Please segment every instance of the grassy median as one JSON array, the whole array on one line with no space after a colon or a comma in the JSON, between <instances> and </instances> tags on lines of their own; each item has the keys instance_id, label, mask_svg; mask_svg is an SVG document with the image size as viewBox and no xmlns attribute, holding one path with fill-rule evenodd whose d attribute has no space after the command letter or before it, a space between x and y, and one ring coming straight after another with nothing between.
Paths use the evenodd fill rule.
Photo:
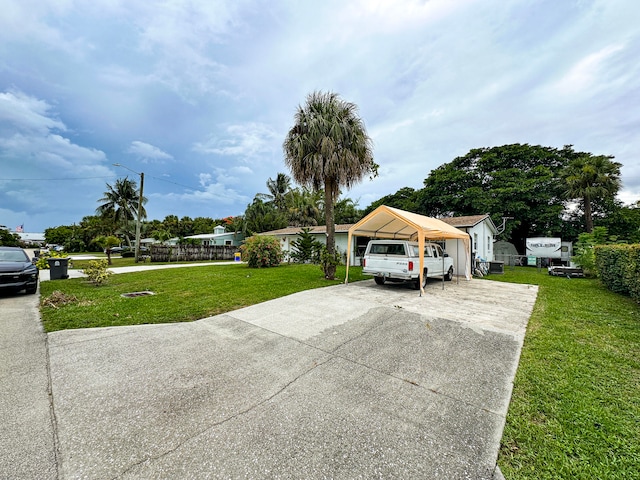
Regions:
<instances>
[{"instance_id":1,"label":"grassy median","mask_svg":"<svg viewBox=\"0 0 640 480\"><path fill-rule=\"evenodd\" d=\"M539 285L539 296L529 323L514 387L498 463L506 479L640 479L640 307L628 298L610 292L594 279L571 279L550 276L533 268L506 269L505 275L490 275L490 280Z\"/></svg>"},{"instance_id":2,"label":"grassy median","mask_svg":"<svg viewBox=\"0 0 640 480\"><path fill-rule=\"evenodd\" d=\"M250 269L243 264L165 269L112 275L106 285L96 287L84 278L41 282L41 310L44 327L47 332L66 329L163 323L191 321L222 313L305 290L337 284L344 281L345 269L339 266L335 281L324 280L321 268L317 265L282 265L276 268ZM350 281L362 280L361 267L350 268ZM155 295L125 298L121 294L151 290Z\"/></svg>"}]
</instances>

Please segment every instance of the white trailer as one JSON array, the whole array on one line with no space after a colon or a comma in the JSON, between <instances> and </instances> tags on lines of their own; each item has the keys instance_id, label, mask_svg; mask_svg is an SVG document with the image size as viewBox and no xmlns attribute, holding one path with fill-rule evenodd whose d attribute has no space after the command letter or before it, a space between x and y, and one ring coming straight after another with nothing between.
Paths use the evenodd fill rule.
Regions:
<instances>
[{"instance_id":1,"label":"white trailer","mask_svg":"<svg viewBox=\"0 0 640 480\"><path fill-rule=\"evenodd\" d=\"M562 259L562 243L561 238L549 237L535 237L526 239L526 255L540 258L557 259Z\"/></svg>"},{"instance_id":2,"label":"white trailer","mask_svg":"<svg viewBox=\"0 0 640 480\"><path fill-rule=\"evenodd\" d=\"M562 264L567 266L571 264L571 258L573 254L571 242L563 242L559 237L535 237L526 239L526 247L527 265L538 265L537 259L541 259L542 266L554 265L558 265Z\"/></svg>"}]
</instances>

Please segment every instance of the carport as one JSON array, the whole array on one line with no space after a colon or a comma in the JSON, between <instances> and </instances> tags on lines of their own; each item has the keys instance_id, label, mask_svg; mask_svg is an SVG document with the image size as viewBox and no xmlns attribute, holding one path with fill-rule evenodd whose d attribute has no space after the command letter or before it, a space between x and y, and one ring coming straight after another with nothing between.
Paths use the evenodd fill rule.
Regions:
<instances>
[{"instance_id":1,"label":"carport","mask_svg":"<svg viewBox=\"0 0 640 480\"><path fill-rule=\"evenodd\" d=\"M468 234L440 220L382 205L351 227L348 232L348 241L345 283L348 283L348 273L350 261L352 236L365 236L377 238L414 241L418 241L419 249L420 295L424 293L423 287L424 253L425 240L442 241L449 239L457 239L458 249L462 240L465 261L464 270L466 279L470 281L470 240Z\"/></svg>"}]
</instances>

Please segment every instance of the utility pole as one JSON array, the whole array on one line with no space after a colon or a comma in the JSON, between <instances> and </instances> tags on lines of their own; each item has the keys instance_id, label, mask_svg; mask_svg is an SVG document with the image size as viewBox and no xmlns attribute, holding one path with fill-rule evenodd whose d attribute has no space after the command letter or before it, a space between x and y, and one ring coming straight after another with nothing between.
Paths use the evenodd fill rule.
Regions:
<instances>
[{"instance_id":1,"label":"utility pole","mask_svg":"<svg viewBox=\"0 0 640 480\"><path fill-rule=\"evenodd\" d=\"M140 185L137 216L136 227L135 257L135 263L139 263L141 227L142 210L143 196L144 176L144 172L137 172L133 170L126 166L119 163L113 163L113 166L116 166L124 168L140 176Z\"/></svg>"}]
</instances>

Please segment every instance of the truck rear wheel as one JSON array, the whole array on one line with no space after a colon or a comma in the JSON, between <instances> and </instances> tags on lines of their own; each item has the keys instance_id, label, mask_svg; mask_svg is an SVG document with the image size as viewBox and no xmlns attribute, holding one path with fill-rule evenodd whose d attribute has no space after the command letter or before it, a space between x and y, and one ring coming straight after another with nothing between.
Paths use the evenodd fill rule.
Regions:
<instances>
[{"instance_id":1,"label":"truck rear wheel","mask_svg":"<svg viewBox=\"0 0 640 480\"><path fill-rule=\"evenodd\" d=\"M385 281L385 278L381 276L376 276L375 275L374 280L377 285L384 285Z\"/></svg>"},{"instance_id":2,"label":"truck rear wheel","mask_svg":"<svg viewBox=\"0 0 640 480\"><path fill-rule=\"evenodd\" d=\"M422 288L426 287L427 283L427 268L425 268L423 273L423 277ZM417 290L421 289L420 288L420 279L418 278L413 281L413 288Z\"/></svg>"}]
</instances>

